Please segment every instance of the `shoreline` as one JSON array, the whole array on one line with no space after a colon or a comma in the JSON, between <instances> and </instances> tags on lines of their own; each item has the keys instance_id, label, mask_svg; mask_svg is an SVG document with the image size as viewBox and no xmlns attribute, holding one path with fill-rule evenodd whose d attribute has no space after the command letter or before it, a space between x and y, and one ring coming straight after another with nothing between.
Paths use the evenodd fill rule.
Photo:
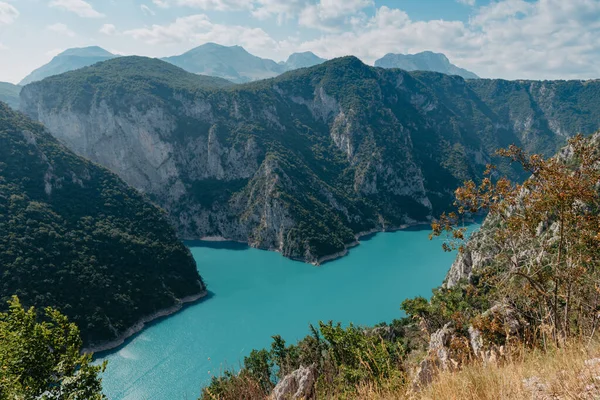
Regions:
<instances>
[{"instance_id":1,"label":"shoreline","mask_svg":"<svg viewBox=\"0 0 600 400\"><path fill-rule=\"evenodd\" d=\"M146 325L157 320L167 317L176 313L182 309L186 305L194 303L207 296L209 291L204 290L196 295L187 296L177 300L176 304L170 307L158 311L142 318L122 334L113 340L92 346L86 347L81 350L81 354L91 354L104 352L118 348L126 342L126 340L130 338L144 329Z\"/></svg>"},{"instance_id":2,"label":"shoreline","mask_svg":"<svg viewBox=\"0 0 600 400\"><path fill-rule=\"evenodd\" d=\"M381 233L389 233L407 229L411 227L422 225L429 225L431 222L417 222L404 224L396 227L379 229L378 228L374 228L370 230L357 233L355 236L356 240L352 242L345 245L345 249L339 252L321 257L317 261L309 263L316 266L320 266L325 263L341 258L347 255L350 249L355 247L361 244L360 239L374 234Z\"/></svg>"},{"instance_id":3,"label":"shoreline","mask_svg":"<svg viewBox=\"0 0 600 400\"><path fill-rule=\"evenodd\" d=\"M250 247L268 251L274 251L289 259L316 266L320 266L325 263L344 257L349 253L349 250L361 244L360 239L374 234L388 232L394 232L422 225L430 225L431 221L423 221L419 222L413 222L389 228L385 227L375 228L355 234L355 241L345 244L344 249L338 252L320 257L314 261L310 261L302 258L284 256L278 248L268 248L254 247L247 242L229 239L221 236L206 236L196 240L210 243L219 242L244 243Z\"/></svg>"}]
</instances>

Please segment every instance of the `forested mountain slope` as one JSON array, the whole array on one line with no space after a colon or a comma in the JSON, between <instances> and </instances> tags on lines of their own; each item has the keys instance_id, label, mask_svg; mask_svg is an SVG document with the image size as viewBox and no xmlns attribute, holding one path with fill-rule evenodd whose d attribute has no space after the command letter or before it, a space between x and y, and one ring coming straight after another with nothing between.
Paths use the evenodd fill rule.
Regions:
<instances>
[{"instance_id":1,"label":"forested mountain slope","mask_svg":"<svg viewBox=\"0 0 600 400\"><path fill-rule=\"evenodd\" d=\"M335 59L314 67L290 72L273 79L230 87L200 81L208 78L194 75L159 61L137 57L123 57L26 86L22 93L22 111L46 124L52 133L74 151L103 165L120 175L126 182L148 194L167 211L180 236L190 240L214 235L247 242L256 247L277 250L287 256L313 262L345 250L361 232L396 228L409 223L427 221L451 205L453 191L464 179L479 178L496 149L513 144L552 155L568 136L580 131L589 134L600 126L599 100L600 82L511 82L495 80L466 81L459 77L429 72L410 72L369 67L354 57ZM526 177L518 170L501 163L500 168L519 179ZM563 113L564 102L566 96L571 111Z\"/></svg>"},{"instance_id":2,"label":"forested mountain slope","mask_svg":"<svg viewBox=\"0 0 600 400\"><path fill-rule=\"evenodd\" d=\"M5 82L0 82L0 101L4 102L14 109L19 109L19 97L21 88L20 86Z\"/></svg>"},{"instance_id":3,"label":"forested mountain slope","mask_svg":"<svg viewBox=\"0 0 600 400\"><path fill-rule=\"evenodd\" d=\"M0 103L0 277L0 309L6 309L9 296L18 295L24 305L40 307L52 306L60 310L79 326L86 345L96 344L119 337L142 318L158 311L179 304L181 298L201 295L205 288L189 250L179 241L161 211L111 172L76 155L62 145L41 125Z\"/></svg>"}]
</instances>

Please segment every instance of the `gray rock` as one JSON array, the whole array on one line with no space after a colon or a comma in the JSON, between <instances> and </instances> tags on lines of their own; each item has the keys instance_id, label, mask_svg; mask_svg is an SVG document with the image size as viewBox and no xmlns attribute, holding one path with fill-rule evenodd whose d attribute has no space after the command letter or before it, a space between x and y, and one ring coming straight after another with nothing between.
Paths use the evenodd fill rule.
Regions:
<instances>
[{"instance_id":1,"label":"gray rock","mask_svg":"<svg viewBox=\"0 0 600 400\"><path fill-rule=\"evenodd\" d=\"M316 381L314 367L300 367L300 368L285 376L276 386L273 390L271 397L272 400L289 400L302 399L306 400L314 398L315 394L315 390L314 386Z\"/></svg>"},{"instance_id":2,"label":"gray rock","mask_svg":"<svg viewBox=\"0 0 600 400\"><path fill-rule=\"evenodd\" d=\"M430 384L439 372L456 368L456 363L450 357L450 352L449 347L454 331L451 327L451 323L447 323L443 328L431 335L427 356L420 364L413 382L413 388L417 390L421 387Z\"/></svg>"},{"instance_id":3,"label":"gray rock","mask_svg":"<svg viewBox=\"0 0 600 400\"><path fill-rule=\"evenodd\" d=\"M504 346L492 345L484 342L481 332L472 326L468 328L469 334L469 340L472 350L476 357L482 360L485 364L494 363L500 358L504 356L505 352ZM501 319L507 335L507 337L517 336L522 326L513 309L504 304L497 304L481 315L485 318L494 316Z\"/></svg>"}]
</instances>

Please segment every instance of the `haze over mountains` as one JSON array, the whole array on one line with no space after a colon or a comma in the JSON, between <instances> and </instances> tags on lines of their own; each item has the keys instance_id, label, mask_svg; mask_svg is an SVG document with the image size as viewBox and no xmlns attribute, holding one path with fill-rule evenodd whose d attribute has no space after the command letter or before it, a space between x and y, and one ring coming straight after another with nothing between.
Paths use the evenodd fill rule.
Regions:
<instances>
[{"instance_id":1,"label":"haze over mountains","mask_svg":"<svg viewBox=\"0 0 600 400\"><path fill-rule=\"evenodd\" d=\"M23 86L29 83L41 80L49 76L55 75L91 65L95 63L108 60L117 57L117 56L97 46L69 49L56 56L48 63L33 71L18 84Z\"/></svg>"},{"instance_id":2,"label":"haze over mountains","mask_svg":"<svg viewBox=\"0 0 600 400\"><path fill-rule=\"evenodd\" d=\"M178 56L163 58L163 60L180 67L189 72L220 77L236 83L242 83L275 77L289 70L316 65L326 61L310 52L292 54L286 63L278 63L269 59L265 59L252 55L240 46L223 46L212 43L207 43Z\"/></svg>"},{"instance_id":3,"label":"haze over mountains","mask_svg":"<svg viewBox=\"0 0 600 400\"><path fill-rule=\"evenodd\" d=\"M464 179L479 178L497 149L515 143L534 153L553 154L566 138L578 132L590 134L600 127L600 81L534 81L470 80L433 72L411 72L370 67L353 57L337 59L269 79L237 86L221 79L192 74L160 60L138 57L121 57L26 86L21 93L21 110L46 125L53 134L75 152L114 171L132 186L146 193L167 211L181 238L192 239L213 236L247 242L255 247L276 250L289 257L317 263L346 250L362 232L384 230L431 219L451 204L453 191ZM501 166L512 177L523 178L518 172Z\"/></svg>"},{"instance_id":4,"label":"haze over mountains","mask_svg":"<svg viewBox=\"0 0 600 400\"><path fill-rule=\"evenodd\" d=\"M458 67L450 62L444 54L426 51L415 54L394 54L390 53L375 62L375 67L392 68L398 68L410 71L429 71L438 72L450 75L457 75L467 79L480 79L477 75L465 69Z\"/></svg>"},{"instance_id":5,"label":"haze over mountains","mask_svg":"<svg viewBox=\"0 0 600 400\"><path fill-rule=\"evenodd\" d=\"M19 109L19 97L21 86L20 86L5 82L0 82L0 101L6 103L14 109Z\"/></svg>"},{"instance_id":6,"label":"haze over mountains","mask_svg":"<svg viewBox=\"0 0 600 400\"><path fill-rule=\"evenodd\" d=\"M285 62L276 62L272 60L258 57L253 55L240 46L224 46L213 43L207 43L180 55L162 58L164 60L189 72L223 78L235 83L243 83L275 77L285 72L296 69L310 67L323 63L326 59L319 57L312 52L292 53ZM81 48L75 48L64 51L55 57L47 64L35 70L18 84L22 86L48 77L77 69L114 58L118 56L96 46ZM410 71L417 70L432 71L461 76L467 79L474 79L479 78L474 74L451 64L445 55L431 52L424 52L413 55L389 54L375 62L375 66L387 68L400 68ZM0 96L4 89L0 88Z\"/></svg>"}]
</instances>

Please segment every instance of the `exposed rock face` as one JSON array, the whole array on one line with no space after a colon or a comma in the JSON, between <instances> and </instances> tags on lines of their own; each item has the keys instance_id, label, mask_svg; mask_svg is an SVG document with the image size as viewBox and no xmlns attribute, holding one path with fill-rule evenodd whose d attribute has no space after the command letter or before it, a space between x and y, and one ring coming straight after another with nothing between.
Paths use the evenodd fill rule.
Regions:
<instances>
[{"instance_id":1,"label":"exposed rock face","mask_svg":"<svg viewBox=\"0 0 600 400\"><path fill-rule=\"evenodd\" d=\"M191 253L180 241L162 211L108 170L78 156L57 141L42 125L12 110L0 101L0 272L2 279L0 286L0 313L8 306L7 300L17 293L24 306L42 310L46 307L56 308L79 326L82 338L86 346L110 348L142 328L144 323L180 309L183 303L197 300L207 292Z\"/></svg>"},{"instance_id":2,"label":"exposed rock face","mask_svg":"<svg viewBox=\"0 0 600 400\"><path fill-rule=\"evenodd\" d=\"M21 110L47 125L54 135L74 151L114 171L128 183L146 193L167 211L182 238L189 239L217 236L249 243L253 246L282 252L286 256L316 263L327 255L340 254L356 242L358 232L390 229L417 222L426 222L446 208L452 201L452 191L464 180L480 176L495 149L508 142L518 144L543 134L549 148L565 138L534 124L527 130L516 130L513 118L496 115L463 79L446 75L371 68L352 57L330 61L316 67L296 71L270 80L218 90L195 83L202 78L156 60L123 57L24 87ZM558 122L556 133L570 131Z\"/></svg>"},{"instance_id":3,"label":"exposed rock face","mask_svg":"<svg viewBox=\"0 0 600 400\"><path fill-rule=\"evenodd\" d=\"M484 319L495 320L502 328L508 341L511 337L518 337L523 326L512 308L504 304L496 304L480 316ZM474 355L480 359L485 363L494 363L504 355L505 351L504 347L493 344L485 343L482 334L477 328L470 326L468 330L469 334L469 342Z\"/></svg>"},{"instance_id":4,"label":"exposed rock face","mask_svg":"<svg viewBox=\"0 0 600 400\"><path fill-rule=\"evenodd\" d=\"M460 280L465 279L470 279L474 271L480 270L491 262L498 253L499 249L495 245L493 237L494 233L490 227L491 223L486 220L482 225L481 229L473 234L462 252L459 252L447 275L444 283L444 287L451 288L457 285Z\"/></svg>"},{"instance_id":5,"label":"exposed rock face","mask_svg":"<svg viewBox=\"0 0 600 400\"><path fill-rule=\"evenodd\" d=\"M451 360L449 346L455 330L451 327L451 323L447 323L444 327L431 335L427 356L420 364L413 383L413 387L417 389L426 385L430 384L440 371L451 369L456 367L455 363Z\"/></svg>"},{"instance_id":6,"label":"exposed rock face","mask_svg":"<svg viewBox=\"0 0 600 400\"><path fill-rule=\"evenodd\" d=\"M314 368L310 367L300 367L300 368L285 376L276 386L273 390L271 397L272 400L297 400L301 399L306 400L313 399L315 395L315 389L314 387L316 379Z\"/></svg>"}]
</instances>

